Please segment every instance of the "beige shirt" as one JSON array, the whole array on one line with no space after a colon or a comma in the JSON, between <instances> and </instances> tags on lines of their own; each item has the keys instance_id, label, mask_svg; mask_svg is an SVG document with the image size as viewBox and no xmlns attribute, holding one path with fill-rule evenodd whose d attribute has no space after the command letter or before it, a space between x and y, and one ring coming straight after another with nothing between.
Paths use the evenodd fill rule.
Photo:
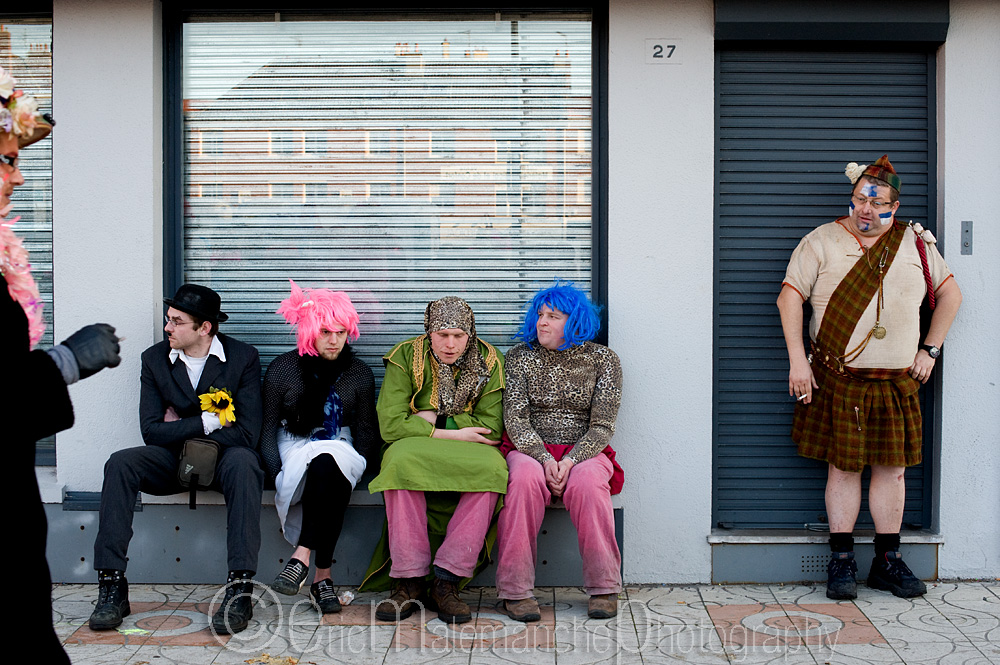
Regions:
<instances>
[{"instance_id":1,"label":"beige shirt","mask_svg":"<svg viewBox=\"0 0 1000 665\"><path fill-rule=\"evenodd\" d=\"M886 331L884 339L872 338L863 352L847 365L858 368L902 369L911 367L919 345L919 309L927 291L914 232L908 230L890 267L883 277L884 308L879 322ZM840 220L819 226L803 238L792 254L783 283L795 289L814 308L810 323L810 338L816 339L826 308L835 289L864 253L861 242ZM926 243L926 251L932 282L936 291L952 274L934 244ZM877 290L853 333L846 350L854 349L868 334L876 322ZM880 257L873 254L868 259L876 266Z\"/></svg>"}]
</instances>

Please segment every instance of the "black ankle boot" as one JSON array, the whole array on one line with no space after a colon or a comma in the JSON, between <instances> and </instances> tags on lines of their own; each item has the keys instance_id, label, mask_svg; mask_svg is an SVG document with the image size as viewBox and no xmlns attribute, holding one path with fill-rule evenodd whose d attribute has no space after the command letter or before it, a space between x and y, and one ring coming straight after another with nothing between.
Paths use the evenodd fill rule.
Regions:
<instances>
[{"instance_id":1,"label":"black ankle boot","mask_svg":"<svg viewBox=\"0 0 1000 665\"><path fill-rule=\"evenodd\" d=\"M867 585L871 588L889 591L899 598L911 598L926 594L926 585L916 577L903 561L899 551L890 551L880 557L878 556L873 560L867 580Z\"/></svg>"},{"instance_id":2,"label":"black ankle boot","mask_svg":"<svg viewBox=\"0 0 1000 665\"><path fill-rule=\"evenodd\" d=\"M225 595L219 608L212 618L212 629L217 634L236 634L245 629L253 615L253 599L254 584L252 579L254 571L230 571L225 589Z\"/></svg>"},{"instance_id":3,"label":"black ankle boot","mask_svg":"<svg viewBox=\"0 0 1000 665\"><path fill-rule=\"evenodd\" d=\"M89 619L89 627L95 631L115 629L122 624L124 618L130 614L130 606L128 596L128 584L123 571L119 570L108 569L98 571L99 581L99 593L95 608Z\"/></svg>"},{"instance_id":4,"label":"black ankle boot","mask_svg":"<svg viewBox=\"0 0 1000 665\"><path fill-rule=\"evenodd\" d=\"M856 578L857 566L854 551L849 552L835 552L831 554L831 559L828 565L827 597L832 599L839 600L853 599L857 598L857 587Z\"/></svg>"}]
</instances>

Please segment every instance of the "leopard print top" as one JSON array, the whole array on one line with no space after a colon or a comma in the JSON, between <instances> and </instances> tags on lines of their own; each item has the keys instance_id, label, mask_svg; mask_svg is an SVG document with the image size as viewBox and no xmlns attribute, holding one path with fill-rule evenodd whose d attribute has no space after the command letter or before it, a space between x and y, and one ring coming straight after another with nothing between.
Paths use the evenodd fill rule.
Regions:
<instances>
[{"instance_id":1,"label":"leopard print top","mask_svg":"<svg viewBox=\"0 0 1000 665\"><path fill-rule=\"evenodd\" d=\"M549 350L536 344L520 343L507 352L505 365L504 422L508 435L520 451L543 463L553 457L545 449L543 443L574 445L569 454L577 463L592 458L606 447L613 435L617 413L621 400L623 377L619 358L616 353L604 346L589 341L565 350Z\"/></svg>"}]
</instances>

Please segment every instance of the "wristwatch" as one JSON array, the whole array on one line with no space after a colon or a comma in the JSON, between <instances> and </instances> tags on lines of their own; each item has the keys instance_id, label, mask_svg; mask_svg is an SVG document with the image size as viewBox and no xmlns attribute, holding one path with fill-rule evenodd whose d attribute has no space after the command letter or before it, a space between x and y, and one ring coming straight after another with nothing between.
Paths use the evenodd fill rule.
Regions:
<instances>
[{"instance_id":1,"label":"wristwatch","mask_svg":"<svg viewBox=\"0 0 1000 665\"><path fill-rule=\"evenodd\" d=\"M926 344L922 344L921 347L923 350L927 351L928 355L933 359L937 359L941 354L941 348L939 347Z\"/></svg>"}]
</instances>

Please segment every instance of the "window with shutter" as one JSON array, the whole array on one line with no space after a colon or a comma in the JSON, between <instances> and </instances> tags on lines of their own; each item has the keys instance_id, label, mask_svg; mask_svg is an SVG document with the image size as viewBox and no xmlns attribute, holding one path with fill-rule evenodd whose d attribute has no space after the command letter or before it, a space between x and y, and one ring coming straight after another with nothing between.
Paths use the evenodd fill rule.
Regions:
<instances>
[{"instance_id":1,"label":"window with shutter","mask_svg":"<svg viewBox=\"0 0 1000 665\"><path fill-rule=\"evenodd\" d=\"M289 290L288 282L347 291L362 316L362 336L355 347L380 376L380 356L399 340L421 332L426 302L451 293L466 298L476 311L479 335L505 349L518 326L523 303L536 289L558 277L590 289L592 279L592 34L590 15L511 15L490 13L481 17L435 16L354 20L190 16L182 27L183 280L206 284L219 291L230 319L222 329L258 346L264 363L293 345L290 330L274 312Z\"/></svg>"}]
</instances>

